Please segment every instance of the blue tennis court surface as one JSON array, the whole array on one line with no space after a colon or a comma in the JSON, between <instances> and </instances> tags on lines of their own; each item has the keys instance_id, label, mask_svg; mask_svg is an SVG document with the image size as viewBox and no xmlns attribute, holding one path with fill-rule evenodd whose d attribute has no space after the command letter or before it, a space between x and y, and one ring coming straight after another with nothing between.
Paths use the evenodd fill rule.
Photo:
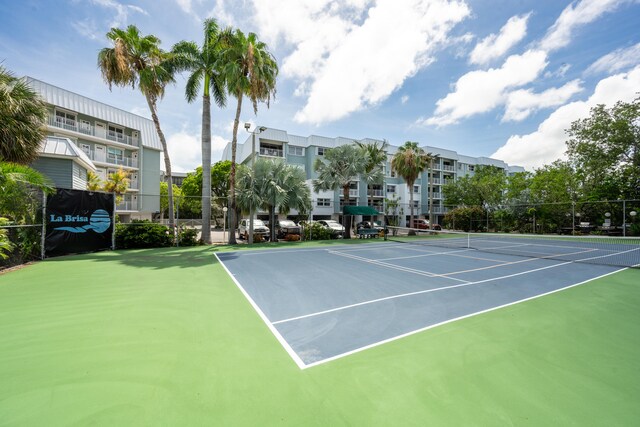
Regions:
<instances>
[{"instance_id":1,"label":"blue tennis court surface","mask_svg":"<svg viewBox=\"0 0 640 427\"><path fill-rule=\"evenodd\" d=\"M301 368L313 366L435 326L563 289L618 271L624 267L519 256L522 245L514 246L514 253L490 253L473 249L436 247L388 242L373 242L366 244L332 246L328 248L276 249L218 253L218 258L274 334ZM589 248L563 243L551 243L554 252L587 259L602 255ZM544 244L531 242L534 251Z\"/></svg>"}]
</instances>

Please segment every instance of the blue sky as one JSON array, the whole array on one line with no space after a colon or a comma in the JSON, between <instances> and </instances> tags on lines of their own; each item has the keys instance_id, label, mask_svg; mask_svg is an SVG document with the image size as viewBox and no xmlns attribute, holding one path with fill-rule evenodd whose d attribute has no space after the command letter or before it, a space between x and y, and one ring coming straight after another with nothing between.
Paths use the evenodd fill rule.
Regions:
<instances>
[{"instance_id":1,"label":"blue sky","mask_svg":"<svg viewBox=\"0 0 640 427\"><path fill-rule=\"evenodd\" d=\"M202 42L202 19L213 16L222 24L257 33L277 59L280 69L276 99L270 106L260 105L257 116L245 101L240 123L247 121L304 136L312 134L334 137L386 139L395 146L411 140L473 156L490 156L532 169L564 156L565 130L573 120L587 116L592 105L633 100L640 92L640 0L582 0L574 1L536 0L308 0L91 0L3 1L0 19L0 62L20 76L27 75L144 116L149 116L143 95L129 89L107 89L96 66L97 51L108 45L105 35L109 28L136 24L144 34L156 34L166 50L181 39ZM179 76L160 104L159 113L176 170L188 171L200 164L200 105L184 102L184 77ZM226 109L213 109L213 159L218 160L227 141L231 140L235 100L230 99ZM239 140L247 138L241 126Z\"/></svg>"}]
</instances>

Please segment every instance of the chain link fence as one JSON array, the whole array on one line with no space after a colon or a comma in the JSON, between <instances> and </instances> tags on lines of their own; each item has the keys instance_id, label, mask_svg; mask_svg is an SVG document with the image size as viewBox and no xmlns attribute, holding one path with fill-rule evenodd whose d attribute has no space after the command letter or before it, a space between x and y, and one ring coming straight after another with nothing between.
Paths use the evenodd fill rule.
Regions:
<instances>
[{"instance_id":1,"label":"chain link fence","mask_svg":"<svg viewBox=\"0 0 640 427\"><path fill-rule=\"evenodd\" d=\"M5 194L1 195L2 199L0 203L0 270L17 265L40 259L43 239L43 211L44 197L42 191L35 189L25 189L19 197L9 197Z\"/></svg>"}]
</instances>

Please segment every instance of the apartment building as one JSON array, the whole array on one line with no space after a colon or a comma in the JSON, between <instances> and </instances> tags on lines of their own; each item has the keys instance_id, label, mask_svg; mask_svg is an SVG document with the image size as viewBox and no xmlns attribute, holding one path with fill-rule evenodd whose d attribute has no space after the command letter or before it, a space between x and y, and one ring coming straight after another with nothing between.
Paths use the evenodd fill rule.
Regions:
<instances>
[{"instance_id":1,"label":"apartment building","mask_svg":"<svg viewBox=\"0 0 640 427\"><path fill-rule=\"evenodd\" d=\"M160 155L161 145L152 121L128 112L27 76L28 84L45 100L48 109L47 136L41 147L40 156L31 166L49 177L58 188L86 189L87 171L94 171L104 182L108 175L121 168L129 173L129 188L116 208L116 212L124 222L134 218L151 218L153 213L159 211Z\"/></svg>"},{"instance_id":2,"label":"apartment building","mask_svg":"<svg viewBox=\"0 0 640 427\"><path fill-rule=\"evenodd\" d=\"M282 160L301 168L306 172L308 185L311 189L313 202L312 218L317 220L326 219L340 219L343 205L371 205L379 211L391 213L387 200L396 201L398 206L395 210L407 224L410 211L410 192L413 192L414 215L429 217L429 189L431 184L433 201L433 212L438 222L442 222L442 218L449 208L444 205L443 185L462 176L473 174L479 165L492 165L503 169L507 175L524 171L523 167L509 165L501 160L484 157L474 157L462 155L454 151L432 146L422 146L424 151L438 156L434 163L433 178L428 170L422 173L410 189L403 179L395 175L391 168L391 160L399 147L392 144L387 148L388 158L384 168L384 182L369 188L356 177L351 183L349 198L345 203L342 190L313 193L312 182L318 176L312 168L316 158L323 156L326 150L345 144L353 144L356 139L340 137L335 138L313 135L306 137L289 134L283 130L269 128L256 135L255 148L255 156ZM252 142L250 134L244 143L239 143L237 149L237 163L248 163L252 156ZM231 147L229 142L223 152L223 160L231 160ZM382 144L381 140L365 138L357 141L365 144L374 143ZM267 213L259 212L258 218ZM295 211L289 215L296 215Z\"/></svg>"}]
</instances>

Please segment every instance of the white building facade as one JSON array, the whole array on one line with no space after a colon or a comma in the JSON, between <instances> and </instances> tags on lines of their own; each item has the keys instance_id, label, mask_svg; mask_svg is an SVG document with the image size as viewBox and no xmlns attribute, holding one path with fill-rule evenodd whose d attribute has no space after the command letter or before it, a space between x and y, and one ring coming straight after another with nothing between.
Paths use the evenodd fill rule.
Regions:
<instances>
[{"instance_id":1,"label":"white building facade","mask_svg":"<svg viewBox=\"0 0 640 427\"><path fill-rule=\"evenodd\" d=\"M27 76L27 82L45 101L48 109L47 136L41 147L39 158L31 165L50 178L58 188L86 189L88 171L94 172L104 182L111 173L123 168L129 175L129 187L115 211L125 223L132 218L151 219L152 215L160 210L160 159L161 145L153 121Z\"/></svg>"},{"instance_id":2,"label":"white building facade","mask_svg":"<svg viewBox=\"0 0 640 427\"><path fill-rule=\"evenodd\" d=\"M268 128L255 136L255 156L285 161L306 171L308 185L311 189L313 204L311 215L312 219L340 219L344 202L341 190L313 193L312 180L318 177L313 168L314 160L324 154L325 150L347 144L353 144L356 139L339 137L333 138L313 135L306 137L291 135L283 130ZM373 186L368 190L366 183L361 183L357 177L352 181L347 205L370 205L382 213L401 215L401 222L408 223L410 192L413 192L414 215L427 218L429 214L429 186L431 177L428 170L422 173L411 189L402 178L395 176L390 165L392 157L398 150L399 146L389 145L387 150L388 158L384 168L384 182ZM477 167L483 165L492 165L504 170L506 175L525 171L521 166L511 166L500 160L484 157L474 157L461 155L454 151L441 148L423 145L424 151L438 157L434 162L432 185L433 211L436 222L442 222L442 217L450 208L444 205L443 185L450 181L466 175L472 175ZM236 163L248 163L252 155L252 139L250 134L244 143L238 143ZM231 143L224 148L222 160L231 160ZM368 139L356 140L364 144L375 143L382 144L382 140ZM390 211L389 200L394 201L399 205L393 212ZM294 211L288 215L294 218L298 213ZM267 213L259 212L258 218Z\"/></svg>"}]
</instances>

